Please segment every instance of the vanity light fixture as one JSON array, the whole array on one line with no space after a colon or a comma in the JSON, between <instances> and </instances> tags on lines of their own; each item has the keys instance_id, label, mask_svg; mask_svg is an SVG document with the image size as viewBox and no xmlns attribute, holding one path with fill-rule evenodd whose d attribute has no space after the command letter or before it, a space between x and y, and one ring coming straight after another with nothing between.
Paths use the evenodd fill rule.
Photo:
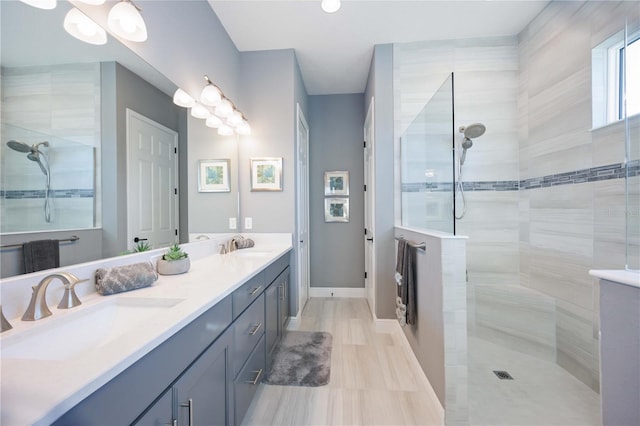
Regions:
<instances>
[{"instance_id":1,"label":"vanity light fixture","mask_svg":"<svg viewBox=\"0 0 640 426\"><path fill-rule=\"evenodd\" d=\"M222 124L218 129L218 134L224 136L231 136L235 133L234 132L233 128L225 124Z\"/></svg>"},{"instance_id":2,"label":"vanity light fixture","mask_svg":"<svg viewBox=\"0 0 640 426\"><path fill-rule=\"evenodd\" d=\"M76 8L74 7L66 14L63 25L67 32L74 37L84 42L96 45L103 45L107 43L106 31L86 15Z\"/></svg>"},{"instance_id":3,"label":"vanity light fixture","mask_svg":"<svg viewBox=\"0 0 640 426\"><path fill-rule=\"evenodd\" d=\"M241 123L237 126L235 130L238 135L250 135L251 133L251 128L247 120L243 119L242 123Z\"/></svg>"},{"instance_id":4,"label":"vanity light fixture","mask_svg":"<svg viewBox=\"0 0 640 426\"><path fill-rule=\"evenodd\" d=\"M86 4L93 5L101 5L105 3L105 0L77 0L79 1Z\"/></svg>"},{"instance_id":5,"label":"vanity light fixture","mask_svg":"<svg viewBox=\"0 0 640 426\"><path fill-rule=\"evenodd\" d=\"M199 103L197 103L192 107L191 108L191 115L196 118L201 119L206 119L210 117L211 116L211 112L203 105Z\"/></svg>"},{"instance_id":6,"label":"vanity light fixture","mask_svg":"<svg viewBox=\"0 0 640 426\"><path fill-rule=\"evenodd\" d=\"M195 106L196 102L191 96L181 89L179 87L175 92L173 98L173 102L177 105L183 107L189 108Z\"/></svg>"},{"instance_id":7,"label":"vanity light fixture","mask_svg":"<svg viewBox=\"0 0 640 426\"><path fill-rule=\"evenodd\" d=\"M112 7L108 15L108 27L118 36L127 40L138 42L144 42L147 38L147 31L145 23L139 11L140 9L129 0L123 0Z\"/></svg>"},{"instance_id":8,"label":"vanity light fixture","mask_svg":"<svg viewBox=\"0 0 640 426\"><path fill-rule=\"evenodd\" d=\"M212 114L206 120L206 126L212 128L218 128L223 124L222 120L218 117Z\"/></svg>"},{"instance_id":9,"label":"vanity light fixture","mask_svg":"<svg viewBox=\"0 0 640 426\"><path fill-rule=\"evenodd\" d=\"M233 104L225 97L221 101L219 105L215 108L215 114L219 117L223 118L227 118L234 110Z\"/></svg>"},{"instance_id":10,"label":"vanity light fixture","mask_svg":"<svg viewBox=\"0 0 640 426\"><path fill-rule=\"evenodd\" d=\"M200 96L200 101L204 104L216 107L221 103L222 99L222 93L220 89L214 84L213 84L206 74L204 77L207 82L207 84L203 89Z\"/></svg>"},{"instance_id":11,"label":"vanity light fixture","mask_svg":"<svg viewBox=\"0 0 640 426\"><path fill-rule=\"evenodd\" d=\"M19 0L22 2L29 5L37 8L50 10L55 8L57 4L57 0Z\"/></svg>"},{"instance_id":12,"label":"vanity light fixture","mask_svg":"<svg viewBox=\"0 0 640 426\"><path fill-rule=\"evenodd\" d=\"M327 13L333 13L339 10L341 6L341 0L322 0L321 4L321 8Z\"/></svg>"},{"instance_id":13,"label":"vanity light fixture","mask_svg":"<svg viewBox=\"0 0 640 426\"><path fill-rule=\"evenodd\" d=\"M227 117L226 122L229 126L236 127L241 124L243 120L243 116L241 112L237 110L233 110L231 114Z\"/></svg>"}]
</instances>

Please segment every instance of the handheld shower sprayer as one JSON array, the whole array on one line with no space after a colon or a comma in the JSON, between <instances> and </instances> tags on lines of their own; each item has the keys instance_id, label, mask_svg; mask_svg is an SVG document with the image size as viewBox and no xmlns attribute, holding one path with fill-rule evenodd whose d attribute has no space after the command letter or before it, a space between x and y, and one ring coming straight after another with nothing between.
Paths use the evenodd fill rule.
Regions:
<instances>
[{"instance_id":1,"label":"handheld shower sprayer","mask_svg":"<svg viewBox=\"0 0 640 426\"><path fill-rule=\"evenodd\" d=\"M463 134L464 138L461 144L462 152L459 158L458 167L458 173L456 186L457 192L461 193L462 201L462 213L458 215L455 212L455 205L454 208L454 214L456 219L462 219L466 213L466 202L462 180L462 166L465 162L467 150L473 146L473 141L471 140L483 135L486 130L486 126L481 123L474 123L467 126L459 126L459 132ZM455 198L454 200L454 206L455 204Z\"/></svg>"}]
</instances>

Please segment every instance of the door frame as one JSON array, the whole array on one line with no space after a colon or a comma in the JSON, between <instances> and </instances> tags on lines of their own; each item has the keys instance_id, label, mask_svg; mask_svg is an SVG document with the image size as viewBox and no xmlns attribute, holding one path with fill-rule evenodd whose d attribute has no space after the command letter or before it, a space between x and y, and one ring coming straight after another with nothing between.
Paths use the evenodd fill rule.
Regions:
<instances>
[{"instance_id":1,"label":"door frame","mask_svg":"<svg viewBox=\"0 0 640 426\"><path fill-rule=\"evenodd\" d=\"M174 178L175 188L179 188L179 168L178 151L178 132L163 125L129 108L126 108L126 184L127 188L130 182L129 169L131 162L130 122L132 117L165 131L173 134L174 140L175 154L173 158L174 166ZM126 207L127 228L126 231L127 238L126 242L128 248L134 237L132 232L131 219L131 208L130 192L127 190ZM173 206L175 221L175 227L178 231L175 242L179 240L179 195L179 190L173 198Z\"/></svg>"},{"instance_id":2,"label":"door frame","mask_svg":"<svg viewBox=\"0 0 640 426\"><path fill-rule=\"evenodd\" d=\"M296 249L296 264L298 287L298 312L295 314L297 319L302 312L305 305L309 298L310 286L310 245L309 202L309 127L299 103L296 103L296 170L297 168L296 221L295 245ZM301 143L306 143L306 158L303 160L307 163L304 169L306 173L306 177L304 180L302 175L303 171L299 165L301 161L300 154ZM306 241L303 240L300 227L303 217L306 219L307 229ZM300 128L301 124L307 131L307 137L305 141L301 141L300 136ZM301 188L302 182L306 182L305 198L302 194ZM306 245L306 250L301 250L302 244ZM306 263L306 268L301 267L303 263ZM302 275L306 272L306 277ZM303 251L305 254L303 259Z\"/></svg>"},{"instance_id":3,"label":"door frame","mask_svg":"<svg viewBox=\"0 0 640 426\"><path fill-rule=\"evenodd\" d=\"M366 187L364 204L365 216L365 229L368 231L364 238L365 270L369 265L371 270L367 271L367 278L365 278L365 289L371 313L374 319L377 319L376 312L376 252L375 225L375 144L374 96L371 99L363 128L365 146L363 151L364 155L364 180ZM374 238L373 242L368 242L366 238Z\"/></svg>"}]
</instances>

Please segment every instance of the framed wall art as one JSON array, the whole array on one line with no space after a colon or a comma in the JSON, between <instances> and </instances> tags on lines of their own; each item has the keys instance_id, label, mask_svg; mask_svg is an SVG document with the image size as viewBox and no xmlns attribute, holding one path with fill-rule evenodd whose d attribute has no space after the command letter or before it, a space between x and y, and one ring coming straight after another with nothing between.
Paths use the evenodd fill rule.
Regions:
<instances>
[{"instance_id":1,"label":"framed wall art","mask_svg":"<svg viewBox=\"0 0 640 426\"><path fill-rule=\"evenodd\" d=\"M282 157L272 157L270 158L252 158L250 161L251 185L251 191L283 191L282 180Z\"/></svg>"},{"instance_id":2,"label":"framed wall art","mask_svg":"<svg viewBox=\"0 0 640 426\"><path fill-rule=\"evenodd\" d=\"M217 159L215 160L198 160L198 192L230 192L230 184L229 175L230 159Z\"/></svg>"},{"instance_id":3,"label":"framed wall art","mask_svg":"<svg viewBox=\"0 0 640 426\"><path fill-rule=\"evenodd\" d=\"M325 198L325 222L349 222L349 198Z\"/></svg>"},{"instance_id":4,"label":"framed wall art","mask_svg":"<svg viewBox=\"0 0 640 426\"><path fill-rule=\"evenodd\" d=\"M324 192L325 196L349 196L349 171L326 171L324 174Z\"/></svg>"}]
</instances>

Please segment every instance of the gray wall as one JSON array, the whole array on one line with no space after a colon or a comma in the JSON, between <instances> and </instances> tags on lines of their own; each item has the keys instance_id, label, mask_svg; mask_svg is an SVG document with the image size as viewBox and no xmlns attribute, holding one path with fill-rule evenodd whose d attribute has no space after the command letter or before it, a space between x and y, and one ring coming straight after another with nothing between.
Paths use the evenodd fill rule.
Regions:
<instances>
[{"instance_id":1,"label":"gray wall","mask_svg":"<svg viewBox=\"0 0 640 426\"><path fill-rule=\"evenodd\" d=\"M102 147L103 257L112 257L134 243L127 241L127 218L126 141L126 109L128 108L179 133L179 155L184 155L186 130L179 125L186 121L179 118L187 112L173 103L171 97L165 94L130 71L115 62L101 64L102 80ZM181 179L179 183L179 193L186 196L186 180Z\"/></svg>"},{"instance_id":2,"label":"gray wall","mask_svg":"<svg viewBox=\"0 0 640 426\"><path fill-rule=\"evenodd\" d=\"M375 165L375 183L376 187L375 216L376 284L376 305L374 309L375 313L378 318L390 319L395 317L395 309L394 278L395 247L394 242L394 129L393 100L393 46L389 44L375 46L374 53L366 87L364 100L365 106L364 111L368 110L372 97L374 98Z\"/></svg>"},{"instance_id":3,"label":"gray wall","mask_svg":"<svg viewBox=\"0 0 640 426\"><path fill-rule=\"evenodd\" d=\"M348 94L344 95L310 96L308 122L310 129L309 169L310 179L310 256L311 260L310 277L310 287L364 287L364 199L363 128L365 116L363 94ZM349 209L350 221L346 223L336 222L326 223L324 219L324 171L349 171Z\"/></svg>"}]
</instances>

